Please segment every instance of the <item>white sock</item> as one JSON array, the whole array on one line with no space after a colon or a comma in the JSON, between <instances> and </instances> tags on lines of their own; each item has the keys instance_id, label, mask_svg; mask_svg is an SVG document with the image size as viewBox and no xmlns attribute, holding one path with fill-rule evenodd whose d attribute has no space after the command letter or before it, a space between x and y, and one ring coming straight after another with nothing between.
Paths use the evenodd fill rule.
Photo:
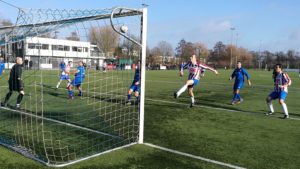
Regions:
<instances>
[{"instance_id":1,"label":"white sock","mask_svg":"<svg viewBox=\"0 0 300 169\"><path fill-rule=\"evenodd\" d=\"M177 93L178 97L179 96L187 89L188 85L184 85Z\"/></svg>"},{"instance_id":2,"label":"white sock","mask_svg":"<svg viewBox=\"0 0 300 169\"><path fill-rule=\"evenodd\" d=\"M282 103L281 105L283 109L285 115L288 116L289 116L287 106L285 103Z\"/></svg>"},{"instance_id":3,"label":"white sock","mask_svg":"<svg viewBox=\"0 0 300 169\"><path fill-rule=\"evenodd\" d=\"M194 103L195 101L193 96L192 98L191 96L191 100L194 105Z\"/></svg>"},{"instance_id":4,"label":"white sock","mask_svg":"<svg viewBox=\"0 0 300 169\"><path fill-rule=\"evenodd\" d=\"M59 88L61 82L59 81L57 84L56 88Z\"/></svg>"},{"instance_id":5,"label":"white sock","mask_svg":"<svg viewBox=\"0 0 300 169\"><path fill-rule=\"evenodd\" d=\"M273 104L271 102L266 104L268 105L268 106L271 113L275 113L274 112Z\"/></svg>"}]
</instances>

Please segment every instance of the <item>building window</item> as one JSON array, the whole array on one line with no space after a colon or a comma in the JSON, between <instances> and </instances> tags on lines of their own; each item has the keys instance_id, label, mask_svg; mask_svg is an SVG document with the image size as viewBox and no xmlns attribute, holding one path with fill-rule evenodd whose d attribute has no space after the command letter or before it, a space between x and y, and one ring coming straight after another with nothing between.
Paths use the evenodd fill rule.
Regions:
<instances>
[{"instance_id":1,"label":"building window","mask_svg":"<svg viewBox=\"0 0 300 169\"><path fill-rule=\"evenodd\" d=\"M70 51L70 46L64 46L64 51Z\"/></svg>"},{"instance_id":2,"label":"building window","mask_svg":"<svg viewBox=\"0 0 300 169\"><path fill-rule=\"evenodd\" d=\"M85 49L85 52L88 52L88 47L83 48Z\"/></svg>"},{"instance_id":3,"label":"building window","mask_svg":"<svg viewBox=\"0 0 300 169\"><path fill-rule=\"evenodd\" d=\"M52 45L52 50L58 50L58 45Z\"/></svg>"},{"instance_id":4,"label":"building window","mask_svg":"<svg viewBox=\"0 0 300 169\"><path fill-rule=\"evenodd\" d=\"M62 45L58 45L58 50L60 51L64 51L64 46Z\"/></svg>"},{"instance_id":5,"label":"building window","mask_svg":"<svg viewBox=\"0 0 300 169\"><path fill-rule=\"evenodd\" d=\"M45 50L49 50L49 45L47 44L42 44L42 49Z\"/></svg>"},{"instance_id":6,"label":"building window","mask_svg":"<svg viewBox=\"0 0 300 169\"><path fill-rule=\"evenodd\" d=\"M76 51L81 52L82 52L82 47L76 47L79 49Z\"/></svg>"},{"instance_id":7,"label":"building window","mask_svg":"<svg viewBox=\"0 0 300 169\"><path fill-rule=\"evenodd\" d=\"M28 43L28 49L35 49L35 44L33 43Z\"/></svg>"},{"instance_id":8,"label":"building window","mask_svg":"<svg viewBox=\"0 0 300 169\"><path fill-rule=\"evenodd\" d=\"M73 51L78 51L78 47L74 47L73 45L72 50Z\"/></svg>"}]
</instances>

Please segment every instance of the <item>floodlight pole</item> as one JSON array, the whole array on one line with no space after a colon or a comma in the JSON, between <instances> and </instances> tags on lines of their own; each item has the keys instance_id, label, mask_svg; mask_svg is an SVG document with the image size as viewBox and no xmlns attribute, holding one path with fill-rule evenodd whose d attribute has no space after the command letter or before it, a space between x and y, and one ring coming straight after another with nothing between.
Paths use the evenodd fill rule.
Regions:
<instances>
[{"instance_id":1,"label":"floodlight pole","mask_svg":"<svg viewBox=\"0 0 300 169\"><path fill-rule=\"evenodd\" d=\"M146 51L147 33L147 8L143 8L143 13L141 21L142 30L142 48L141 69L141 84L140 103L140 108L139 127L139 133L138 142L139 144L143 144L144 142L144 118L145 100L145 89L146 65Z\"/></svg>"},{"instance_id":2,"label":"floodlight pole","mask_svg":"<svg viewBox=\"0 0 300 169\"><path fill-rule=\"evenodd\" d=\"M233 41L232 43L233 39L233 31L236 29L233 27L230 28L231 32L231 42L230 55L230 70L232 67L232 55Z\"/></svg>"}]
</instances>

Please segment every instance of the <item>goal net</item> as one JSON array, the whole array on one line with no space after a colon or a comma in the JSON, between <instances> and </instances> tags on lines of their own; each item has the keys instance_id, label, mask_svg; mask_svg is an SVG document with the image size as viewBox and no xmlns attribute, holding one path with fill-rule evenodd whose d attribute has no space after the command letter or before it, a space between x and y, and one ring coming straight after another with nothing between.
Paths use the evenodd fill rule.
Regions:
<instances>
[{"instance_id":1,"label":"goal net","mask_svg":"<svg viewBox=\"0 0 300 169\"><path fill-rule=\"evenodd\" d=\"M0 77L0 100L3 104L0 108L0 144L10 148L28 157L50 166L64 166L117 149L137 143L143 143L144 94L146 38L147 8L136 9L117 7L117 8L93 10L65 10L43 9L20 9L16 24L12 26L0 27L0 44L1 56L4 61L6 69ZM14 90L12 95L6 103L4 99L9 91L9 82L10 70L14 65L17 57L23 58L22 77L25 92L20 108L15 107L19 92ZM130 91L131 95L128 94L131 84L135 84Z\"/></svg>"}]
</instances>

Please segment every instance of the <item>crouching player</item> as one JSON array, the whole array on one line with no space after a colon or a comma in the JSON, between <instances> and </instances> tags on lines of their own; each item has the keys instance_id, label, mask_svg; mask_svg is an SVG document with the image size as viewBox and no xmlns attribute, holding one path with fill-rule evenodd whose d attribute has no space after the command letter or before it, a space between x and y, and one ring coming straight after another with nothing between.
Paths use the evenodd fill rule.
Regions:
<instances>
[{"instance_id":1,"label":"crouching player","mask_svg":"<svg viewBox=\"0 0 300 169\"><path fill-rule=\"evenodd\" d=\"M135 72L134 79L128 91L127 100L126 104L130 105L131 103L131 96L134 91L135 98L136 96L136 101L139 101L139 93L140 77L140 61L138 61Z\"/></svg>"},{"instance_id":2,"label":"crouching player","mask_svg":"<svg viewBox=\"0 0 300 169\"><path fill-rule=\"evenodd\" d=\"M280 103L282 107L284 112L284 116L283 119L285 119L289 118L289 116L287 106L285 102L288 92L288 86L292 85L291 84L291 80L288 75L289 74L283 73L281 64L276 64L275 68L275 73L273 76L275 84L274 85L274 91L270 93L266 100L268 106L270 111L266 114L269 115L270 115L274 113L274 109L272 104L272 100L279 99L279 103Z\"/></svg>"},{"instance_id":3,"label":"crouching player","mask_svg":"<svg viewBox=\"0 0 300 169\"><path fill-rule=\"evenodd\" d=\"M233 93L234 95L231 104L234 105L234 104L243 102L243 100L240 96L240 91L243 87L244 83L244 76L246 76L247 80L249 86L251 86L250 76L249 75L246 70L242 67L242 65L240 61L237 62L237 67L232 74L229 80L231 80L235 78L235 81L233 89Z\"/></svg>"},{"instance_id":4,"label":"crouching player","mask_svg":"<svg viewBox=\"0 0 300 169\"><path fill-rule=\"evenodd\" d=\"M81 85L83 83L85 76L85 69L83 65L83 63L84 62L80 61L79 60L77 69L75 73L75 77L72 81L67 87L69 95L69 99L73 99L74 98L72 88L72 86L74 86L78 89L79 93L78 96L83 96Z\"/></svg>"},{"instance_id":5,"label":"crouching player","mask_svg":"<svg viewBox=\"0 0 300 169\"><path fill-rule=\"evenodd\" d=\"M180 72L180 76L184 75L183 74L183 70L185 69L189 69L189 74L188 79L186 82L186 83L181 89L174 93L174 98L178 98L187 88L188 90L189 95L191 98L191 103L190 107L193 107L195 102L194 97L193 88L199 83L200 79L200 74L202 69L206 69L212 71L216 74L218 74L218 72L214 69L210 67L203 64L197 62L196 57L196 55L192 55L189 62L182 66L181 65Z\"/></svg>"}]
</instances>

